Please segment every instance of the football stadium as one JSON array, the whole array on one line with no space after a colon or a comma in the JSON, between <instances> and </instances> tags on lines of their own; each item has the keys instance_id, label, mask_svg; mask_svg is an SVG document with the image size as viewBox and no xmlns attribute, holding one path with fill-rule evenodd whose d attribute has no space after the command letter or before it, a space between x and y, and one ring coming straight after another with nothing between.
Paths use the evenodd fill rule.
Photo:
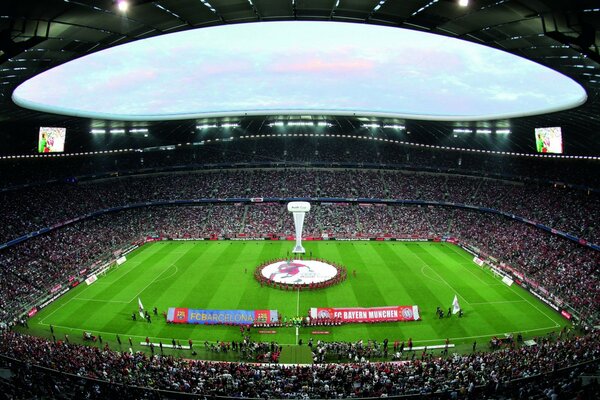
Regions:
<instances>
[{"instance_id":1,"label":"football stadium","mask_svg":"<svg viewBox=\"0 0 600 400\"><path fill-rule=\"evenodd\" d=\"M5 4L0 17L0 195L0 399L40 399L270 399L396 398L414 399L600 399L600 10L596 1L450 0L24 0Z\"/></svg>"}]
</instances>

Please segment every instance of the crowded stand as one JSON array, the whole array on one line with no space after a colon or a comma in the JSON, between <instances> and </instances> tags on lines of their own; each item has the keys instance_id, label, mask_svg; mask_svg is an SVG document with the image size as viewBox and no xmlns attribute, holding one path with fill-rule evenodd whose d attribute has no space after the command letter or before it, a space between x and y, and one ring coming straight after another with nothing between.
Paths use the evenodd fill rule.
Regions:
<instances>
[{"instance_id":1,"label":"crowded stand","mask_svg":"<svg viewBox=\"0 0 600 400\"><path fill-rule=\"evenodd\" d=\"M210 168L221 165L234 165L239 168L247 164L263 164L275 167L311 166L347 164L439 172L484 176L531 182L540 181L551 181L584 186L600 189L600 164L597 160L544 158L443 150L407 144L403 145L348 137L299 137L273 138L258 135L244 139L237 138L232 141L206 143L200 146L178 146L167 153L158 149L141 149L134 151L52 158L16 158L0 159L0 170L11 170L10 174L0 174L0 188L52 180L60 181L77 176L110 174L157 169Z\"/></svg>"},{"instance_id":2,"label":"crowded stand","mask_svg":"<svg viewBox=\"0 0 600 400\"><path fill-rule=\"evenodd\" d=\"M486 207L517 215L562 231L593 243L600 243L600 219L596 218L600 205L600 193L560 187L531 185L521 183L478 178L426 173L411 173L389 170L374 171L307 169L297 169L200 171L193 173L146 175L135 177L115 178L76 184L63 183L25 188L0 193L0 211L4 218L4 225L0 233L0 242L5 242L20 236L97 210L143 202L208 198L295 197L323 197L350 198L365 197L357 189L367 186L374 188L368 193L388 199L451 202Z\"/></svg>"},{"instance_id":3,"label":"crowded stand","mask_svg":"<svg viewBox=\"0 0 600 400\"><path fill-rule=\"evenodd\" d=\"M20 323L23 313L39 300L49 298L60 285L81 281L92 268L110 261L129 245L170 238L244 238L294 235L294 227L283 202L263 202L267 197L337 197L335 202L314 202L305 222L304 235L319 239L381 237L433 239L450 238L485 258L492 257L574 312L584 328L600 323L600 252L502 215L433 204L387 205L343 201L338 198L380 198L464 203L491 208L538 221L598 243L599 194L554 186L531 187L520 182L491 180L487 178L388 170L375 170L286 168L280 169L223 170L120 177L74 184L64 183L29 187L0 193L4 223L0 233L3 242L41 228L57 225L56 229L0 250L0 292L0 320L3 325ZM458 393L465 397L475 393L538 393L579 388L576 374L567 376L560 389L542 381L539 386L510 386L509 381L537 376L599 358L598 333L591 328L585 336L543 341L538 346L503 349L497 352L441 357L429 351L409 361L407 354L389 353L399 364L375 364L367 362L385 353L381 344L354 346L317 343L312 346L314 361L334 361L352 355L348 360L359 364L301 367L255 366L194 361L88 347L5 332L0 343L0 353L22 361L102 381L181 392L250 397L305 398L421 394L441 392ZM113 211L62 226L61 222L103 209L139 203L201 198L219 199L233 198L235 202L153 206L145 205L121 211ZM277 361L277 352L264 351L262 343L248 357L254 361ZM19 370L16 386L42 371L21 368L17 362L11 365ZM244 203L239 198L256 198L254 202ZM349 378L361 385L344 385Z\"/></svg>"},{"instance_id":4,"label":"crowded stand","mask_svg":"<svg viewBox=\"0 0 600 400\"><path fill-rule=\"evenodd\" d=\"M600 292L598 266L600 262L599 252L531 226L497 215L440 206L391 206L337 203L331 204L324 203L313 207L306 220L305 235L320 238L394 237L423 238L455 237L481 254L494 257L535 282L551 294L575 309L586 319L597 323L600 319ZM164 238L257 237L272 235L291 236L294 230L284 205L261 203L247 205L237 204L226 205L142 207L109 214L67 226L7 248L0 252L0 263L5 266L0 282L4 292L19 295L2 297L3 321L9 322L11 314L9 310L22 310L35 299L48 293L58 284L78 278L81 271L96 263L114 256L115 252L133 243Z\"/></svg>"},{"instance_id":5,"label":"crowded stand","mask_svg":"<svg viewBox=\"0 0 600 400\"><path fill-rule=\"evenodd\" d=\"M110 382L111 388L96 388L98 395L124 385L141 388L158 389L179 393L191 393L213 396L296 399L305 398L383 397L401 395L424 395L445 394L453 398L491 398L541 396L554 393L572 398L579 394L591 399L598 390L597 385L582 389L579 375L595 370L600 356L600 337L597 331L584 336L570 336L557 339L539 338L535 346L508 347L494 352L473 352L469 354L456 354L444 357L426 349L414 358L415 352L406 351L406 358L412 353L412 360L393 363L368 363L368 358L382 352L381 345L376 347L369 343L316 343L311 346L317 362L327 354L353 356L353 362L349 364L320 364L289 366L274 364L255 364L197 361L158 355L149 356L144 353L112 351L107 344L102 348L72 344L59 340L54 342L13 332L4 332L0 341L0 352L6 357L30 364L61 371L83 379L93 379L97 382ZM12 387L20 385L27 376L48 373L48 371L24 366L17 362L12 362L11 367L17 374ZM249 344L258 353L277 354L279 347L275 344ZM551 374L553 379L548 382L544 377Z\"/></svg>"}]
</instances>

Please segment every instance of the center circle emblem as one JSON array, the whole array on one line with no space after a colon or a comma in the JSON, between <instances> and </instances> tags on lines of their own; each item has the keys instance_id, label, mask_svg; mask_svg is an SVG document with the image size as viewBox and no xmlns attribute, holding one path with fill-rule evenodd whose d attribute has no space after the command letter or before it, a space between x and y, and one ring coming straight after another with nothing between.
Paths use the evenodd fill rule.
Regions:
<instances>
[{"instance_id":1,"label":"center circle emblem","mask_svg":"<svg viewBox=\"0 0 600 400\"><path fill-rule=\"evenodd\" d=\"M346 270L342 267L321 261L313 260L281 260L263 265L258 268L256 274L256 278L262 283L269 285L289 287L289 286L298 287L317 288L326 287L344 280L346 276Z\"/></svg>"}]
</instances>

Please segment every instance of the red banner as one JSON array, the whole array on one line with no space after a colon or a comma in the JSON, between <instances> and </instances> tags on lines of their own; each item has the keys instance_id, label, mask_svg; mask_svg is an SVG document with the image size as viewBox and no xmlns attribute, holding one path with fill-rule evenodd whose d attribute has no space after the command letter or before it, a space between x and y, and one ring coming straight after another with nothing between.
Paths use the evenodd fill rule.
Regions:
<instances>
[{"instance_id":1,"label":"red banner","mask_svg":"<svg viewBox=\"0 0 600 400\"><path fill-rule=\"evenodd\" d=\"M410 306L394 306L384 307L362 308L310 308L310 317L313 319L319 319L332 320L347 323L369 323L378 322L401 321L414 321L420 319L418 306L414 305Z\"/></svg>"}]
</instances>

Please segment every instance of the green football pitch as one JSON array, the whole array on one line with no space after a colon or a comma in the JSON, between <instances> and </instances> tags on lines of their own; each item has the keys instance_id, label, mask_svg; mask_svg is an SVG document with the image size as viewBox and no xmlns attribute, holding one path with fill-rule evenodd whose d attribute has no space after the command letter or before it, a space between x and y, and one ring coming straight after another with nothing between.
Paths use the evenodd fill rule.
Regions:
<instances>
[{"instance_id":1,"label":"green football pitch","mask_svg":"<svg viewBox=\"0 0 600 400\"><path fill-rule=\"evenodd\" d=\"M306 316L310 307L366 307L404 305L419 305L422 321L372 324L348 324L343 326L296 329L292 327L265 328L277 331L273 334L260 334L256 328L251 331L252 340L294 345L300 337L306 344L308 339L331 341L382 340L386 338L391 342L412 339L415 346L443 344L446 338L466 352L476 340L482 349L492 336L504 337L506 333L521 333L525 338L544 335L569 324L563 318L517 285L507 286L489 270L478 267L467 252L452 244L425 242L393 242L341 241L305 242L306 251L319 258L345 266L349 272L347 280L330 288L308 291L288 291L262 286L254 279L254 269L265 261L285 257L294 244L284 241L170 241L147 244L128 255L126 263L115 267L91 285L83 284L70 291L29 320L29 333L49 337L51 324L57 339L63 339L67 333L71 341L80 341L84 330L100 336L113 348L129 349L128 338L132 338L134 350L141 350L140 344L147 336L154 342L171 343L172 338L185 344L192 338L200 358L217 359L225 357L204 350L203 342L241 340L239 327L167 324L161 314L170 307L213 309L276 309L282 317ZM447 310L456 294L465 315L439 319L436 314L436 306ZM149 323L138 317L137 321L132 321L131 314L138 311L138 296L149 311L156 306L160 314ZM189 357L189 352L174 351L171 353ZM329 331L323 335L312 335L315 330ZM116 333L121 337L122 346L116 345Z\"/></svg>"}]
</instances>

